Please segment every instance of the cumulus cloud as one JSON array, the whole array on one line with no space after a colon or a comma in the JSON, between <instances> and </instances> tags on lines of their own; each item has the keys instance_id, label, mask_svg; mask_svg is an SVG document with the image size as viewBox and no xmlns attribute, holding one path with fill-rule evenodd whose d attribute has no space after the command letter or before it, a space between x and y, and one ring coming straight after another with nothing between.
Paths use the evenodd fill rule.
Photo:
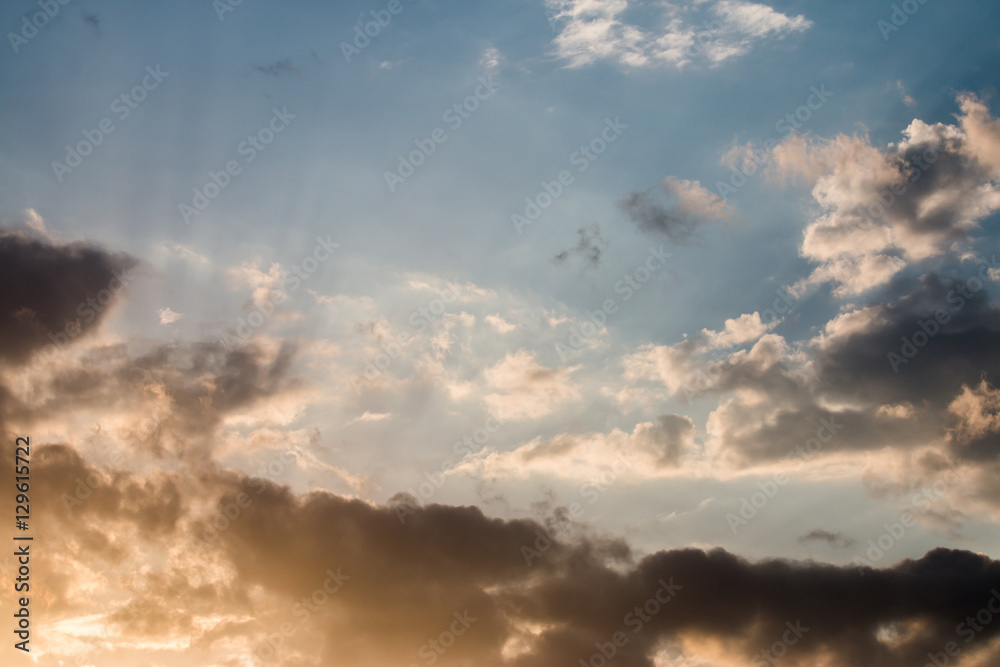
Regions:
<instances>
[{"instance_id":1,"label":"cumulus cloud","mask_svg":"<svg viewBox=\"0 0 1000 667\"><path fill-rule=\"evenodd\" d=\"M484 396L487 407L507 419L515 420L536 419L551 414L559 405L580 399L579 389L571 379L573 368L551 368L540 365L533 354L526 350L520 350L506 356L492 367L485 370L483 374L489 388L494 391Z\"/></svg>"},{"instance_id":2,"label":"cumulus cloud","mask_svg":"<svg viewBox=\"0 0 1000 667\"><path fill-rule=\"evenodd\" d=\"M435 653L428 642L451 629L448 651L437 652L440 665L476 664L529 667L589 659L597 644L622 631L628 638L617 659L624 664L650 667L665 643L677 658L735 665L779 640L791 626L798 629L796 647L784 658L789 665L836 664L903 667L954 640L956 620L977 614L1000 584L1000 564L983 555L940 549L883 569L829 566L812 562L748 561L722 550L679 549L639 556L621 542L601 537L557 537L550 522L492 520L473 507L378 506L320 491L301 496L263 479L203 469L198 473L99 474L64 445L38 447L39 498L56 498L77 479L91 479L90 496L76 505L48 499L38 507L38 530L52 550L85 546L85 559L52 559L38 566L39 619L66 621L48 624L55 655L74 656L73 622L89 618L99 626L115 628L114 639L102 643L103 658L123 658L134 648L154 646L164 660L192 654L310 660L318 664L346 660L361 666L420 660L420 650ZM970 654L987 661L999 657L993 640L1000 631L987 624ZM289 623L297 636L273 652L266 638ZM135 572L97 574L108 563L151 563ZM88 594L87 576L101 576L100 590ZM224 508L241 508L225 524L216 519ZM566 518L571 509L557 506L555 515ZM892 642L885 640L885 628L895 628Z\"/></svg>"},{"instance_id":3,"label":"cumulus cloud","mask_svg":"<svg viewBox=\"0 0 1000 667\"><path fill-rule=\"evenodd\" d=\"M48 631L46 660L134 661L136 653L153 651L163 662L275 659L276 664L408 664L435 652L438 664L523 667L580 662L621 631L628 638L615 659L622 664L652 667L665 649L677 660L737 665L778 641L791 625L801 633L786 663L904 667L954 640L956 620L978 613L1000 585L1000 564L983 555L942 549L880 569L779 560L747 561L723 550L679 549L640 554L623 541L590 531L561 530L574 519L574 506L549 505L544 521L490 518L477 508L399 503L385 506L319 489L299 494L272 479L273 464L307 466L318 462L276 456L255 475L227 469L210 455L230 416L255 411L295 389L292 346L262 345L233 352L211 343L173 343L137 351L70 341L75 360L9 383L33 347L8 358L0 399L0 431L9 442L19 433L39 432L47 415L90 408L150 417L148 429L112 429L89 436L71 432L64 440L32 435L33 529L46 550L33 564L33 619ZM831 327L810 369L789 345L772 333L737 353L719 379L722 390L781 396L797 413L772 415L756 424L758 436L796 438L807 434L821 409L809 373L818 373L839 390L835 361L845 364L867 339L905 319L903 312L888 311ZM697 431L691 418L669 414L611 437L569 435L534 441L506 455L505 469L550 467L565 474L606 465L614 451L636 462L620 475L641 474L646 463L669 470L683 464ZM574 399L571 371L547 368L523 350L486 369L484 377L509 412L531 418L530 406ZM996 432L997 389L959 369L940 392L956 451ZM42 323L63 315L65 302L46 287L5 305L16 312L30 306ZM27 244L17 246L72 273L81 271L80 250ZM872 405L905 405L905 386L872 381ZM995 663L998 627L987 625L967 655ZM90 436L127 454L100 467L82 452ZM854 431L879 438L875 423L901 420L873 409L872 420ZM168 431L178 443L201 442L203 457L186 446L153 448ZM267 642L282 627L292 627L297 637L274 650ZM979 327L993 315L982 301L967 305ZM462 628L446 652L436 652L430 641ZM956 320L934 343L969 330ZM815 531L806 538L837 543L837 534ZM2 494L0 512L13 514L13 494ZM108 254L96 254L97 276L104 278ZM0 475L12 478L13 459L2 457ZM381 422L385 413L368 412L360 422ZM762 417L760 401L741 405ZM838 443L854 439L845 423ZM247 450L264 434L247 435ZM0 583L10 586L10 570L3 570ZM908 314L923 310L907 301Z\"/></svg>"},{"instance_id":4,"label":"cumulus cloud","mask_svg":"<svg viewBox=\"0 0 1000 667\"><path fill-rule=\"evenodd\" d=\"M564 433L550 439L537 438L511 451L503 452L488 448L464 458L450 474L470 474L484 479L523 478L535 473L557 478L608 485L608 475L612 479L655 477L680 465L682 457L690 451L694 443L695 428L691 419L680 415L660 415L656 421L637 424L630 434L618 428L608 433L570 434Z\"/></svg>"},{"instance_id":5,"label":"cumulus cloud","mask_svg":"<svg viewBox=\"0 0 1000 667\"><path fill-rule=\"evenodd\" d=\"M755 312L750 314L744 314L738 318L725 320L725 330L718 332L707 329L703 329L701 333L705 340L705 346L710 349L721 348L726 348L736 345L754 341L776 326L777 322L764 323L759 313Z\"/></svg>"},{"instance_id":6,"label":"cumulus cloud","mask_svg":"<svg viewBox=\"0 0 1000 667\"><path fill-rule=\"evenodd\" d=\"M957 126L940 123L930 125L916 118L902 133L902 140L881 150L866 137L841 135L827 141L794 134L773 149L772 173L783 179L800 179L812 187L812 196L823 212L806 227L800 254L820 265L795 288L800 293L809 285L833 283L840 297L854 296L883 285L909 265L952 251L961 251L985 219L1000 208L1000 190L997 183L1000 161L1000 122L991 117L983 102L965 93L958 98L960 109Z\"/></svg>"}]
</instances>

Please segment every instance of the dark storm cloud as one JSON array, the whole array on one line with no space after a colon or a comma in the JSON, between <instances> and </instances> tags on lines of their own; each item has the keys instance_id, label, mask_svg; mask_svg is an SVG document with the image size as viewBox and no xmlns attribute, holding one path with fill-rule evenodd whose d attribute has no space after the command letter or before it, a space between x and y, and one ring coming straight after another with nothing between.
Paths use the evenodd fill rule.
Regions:
<instances>
[{"instance_id":1,"label":"dark storm cloud","mask_svg":"<svg viewBox=\"0 0 1000 667\"><path fill-rule=\"evenodd\" d=\"M45 382L32 401L21 403L0 385L0 414L25 426L66 410L82 408L133 411L148 419L149 405L141 402L156 394L169 405L169 413L154 426L143 430L131 444L140 444L158 457L177 449L205 454L211 449L214 430L226 415L265 403L269 398L295 390L301 385L290 377L296 346L286 342L271 354L252 344L231 351L218 342L152 344L134 340L132 345L93 346L73 365L56 365L44 379L33 373L30 381ZM126 255L110 253L86 244L58 245L19 234L0 235L0 360L23 364L33 352L45 347L73 345L101 323L138 262Z\"/></svg>"},{"instance_id":2,"label":"dark storm cloud","mask_svg":"<svg viewBox=\"0 0 1000 667\"><path fill-rule=\"evenodd\" d=\"M136 261L124 254L112 254L96 247L81 243L60 246L32 239L24 235L0 232L0 342L0 361L22 363L33 352L54 342L52 336L60 342L91 331L103 320L113 297L129 279L122 275L136 265Z\"/></svg>"},{"instance_id":3,"label":"dark storm cloud","mask_svg":"<svg viewBox=\"0 0 1000 667\"><path fill-rule=\"evenodd\" d=\"M683 550L659 552L623 568L609 564L610 551L594 540L562 541L534 522L491 520L474 508L436 506L414 508L403 524L393 510L318 492L302 498L260 481L247 480L223 498L231 503L241 491L254 499L243 518L221 536L219 543L244 580L295 598L307 592L326 568L339 566L353 578L337 599L345 613L327 621L329 633L371 640L367 642L328 641L324 658L375 665L375 643L382 659L406 661L427 636L435 636L453 611L467 609L479 620L474 631L442 659L444 665L475 658L476 664L534 666L578 663L595 652L595 642L609 641L615 632L624 631L629 639L615 663L649 667L659 645L682 638L719 640L737 656L749 656L781 640L789 622L809 628L783 664L812 665L824 658L841 665L892 667L910 665L956 638L956 625L982 608L1000 583L1000 563L968 552L935 550L922 559L879 570L779 561L748 562L724 551ZM498 658L499 649L524 622L546 629L528 640L526 653L506 662ZM632 611L653 599L664 583L680 586L674 600L642 622ZM903 640L892 645L881 640L879 633L898 625ZM998 623L982 631L981 648L1000 632ZM525 545L540 554L529 567L522 553ZM919 633L906 633L912 623L922 627Z\"/></svg>"},{"instance_id":4,"label":"dark storm cloud","mask_svg":"<svg viewBox=\"0 0 1000 667\"><path fill-rule=\"evenodd\" d=\"M971 291L967 284L975 275L951 279L928 274L912 293L885 307L877 325L843 338L817 354L817 364L822 385L833 395L842 397L851 396L882 404L908 401L941 410L958 394L963 385L977 385L983 375L995 381L1000 373L1000 357L995 354L1000 339L1000 310L990 303L985 290ZM944 322L936 321L935 314L939 315Z\"/></svg>"},{"instance_id":5,"label":"dark storm cloud","mask_svg":"<svg viewBox=\"0 0 1000 667\"><path fill-rule=\"evenodd\" d=\"M955 432L959 422L948 406L967 388L977 387L985 380L994 387L1000 374L1000 358L994 353L1000 340L1000 310L991 303L977 267L945 277L930 273L918 281L899 280L883 295L889 304L875 303L871 321L847 334L820 339L812 345L813 361L808 375L788 360L769 336L762 339L755 348L759 354L738 356L719 369L717 380L707 390L718 394L743 390L759 392L768 399L761 405L730 404L720 421L723 444L746 462L783 459L811 440L817 448L816 457L836 452L918 447L950 433L952 453L965 461L995 459L1000 452L994 430L983 433ZM905 417L892 418L885 412L886 406L907 406ZM840 425L837 429L818 436L823 423ZM835 410L828 407L832 402L854 406ZM759 421L756 430L746 426Z\"/></svg>"},{"instance_id":6,"label":"dark storm cloud","mask_svg":"<svg viewBox=\"0 0 1000 667\"><path fill-rule=\"evenodd\" d=\"M567 507L545 506L550 516L542 521L490 519L480 509L399 502L387 507L318 490L301 496L270 481L220 469L208 456L190 456L191 447L165 445L168 431L177 443L196 442L208 453L224 416L262 403L296 387L291 371L294 348L225 350L219 343L147 345L147 352L127 352L125 346L94 348L76 365L38 378L40 385L16 402L7 387L0 395L0 432L12 442L11 429L63 410L94 406L144 408L138 397L151 390L170 406L170 416L159 427L154 453L165 456L151 473L95 468L72 443L32 442L33 527L50 554L71 554L69 558L38 558L33 571L49 611L74 611L93 574L129 561L158 564L126 579L123 592L132 599L108 617L129 637L192 638L188 645L203 648L238 638L257 647L293 617L294 604L318 590L333 573L345 575L344 585L297 630L296 644L312 642L324 663L363 667L423 662L422 649L465 618L466 630L434 661L442 667L472 663L486 667L538 667L587 661L620 632L628 641L616 648L616 666L651 667L660 649L697 651L703 643L740 664L792 636L781 664L795 666L910 667L965 636L957 629L985 608L1000 587L1000 564L983 555L940 549L882 570L774 560L751 562L722 550L681 549L639 557L624 541L573 528ZM805 412L814 398L781 362L765 364L751 354L745 362L733 364L721 381L731 387L762 381L779 396L804 396L798 404ZM4 298L1 319L28 307L40 323L60 318L81 289L54 298L55 285ZM692 430L691 420L670 414L660 418L652 441L669 463ZM29 255L95 282L87 263L64 249L21 241ZM990 642L1000 634L1000 622L982 623L962 652L996 663L1000 653ZM820 351L827 366L861 343L850 336ZM235 618L220 629L204 631L198 621L208 615ZM0 456L0 478L12 479L13 458ZM986 305L969 303L980 325L992 316ZM13 494L0 494L0 513L11 517ZM21 329L4 324L0 340L22 337ZM267 604L254 602L248 591L262 591ZM873 335L891 319L854 336ZM22 343L22 358L38 345Z\"/></svg>"},{"instance_id":7,"label":"dark storm cloud","mask_svg":"<svg viewBox=\"0 0 1000 667\"><path fill-rule=\"evenodd\" d=\"M739 663L785 639L795 638L781 664L804 666L818 663L859 667L905 667L970 634L978 643L962 650L995 661L1000 654L990 643L1000 632L1000 623L965 624L987 606L1000 584L1000 564L982 555L941 549L881 570L773 560L751 562L719 549L662 551L637 560L621 541L556 537L553 530L564 521L493 520L474 507L409 506L406 521L399 521L398 510L318 491L301 497L268 481L207 468L164 473L148 480L126 473L105 476L92 487L93 497L71 508L60 505L59 491L95 472L69 446L53 445L38 448L36 475L47 484L38 494L49 499L39 509L40 529L83 544L88 562L117 562L132 550L197 545L224 508L243 507L199 554L232 567L233 579L196 585L176 570L146 574L133 599L112 617L132 636L166 636L178 632L198 633L191 620L199 612L265 615L238 592L259 585L285 608L313 592L332 571L347 576L342 589L312 617L309 629L321 643L322 660L362 665L415 662L418 650L450 627L457 614L472 620L468 632L442 655L438 664L533 667L585 661L620 631L628 642L617 649L616 664L652 667L654 655L665 645L697 651L700 642L712 642ZM256 645L276 629L248 622L218 635L197 638L199 646L245 632ZM53 608L63 608L70 585L52 585ZM524 643L518 655L503 659L500 651L512 639ZM137 539L123 540L122 523L139 527ZM68 576L56 568L50 572L56 584ZM535 634L520 634L524 626L539 628ZM816 539L836 539L820 530ZM534 550L530 565L524 549Z\"/></svg>"}]
</instances>

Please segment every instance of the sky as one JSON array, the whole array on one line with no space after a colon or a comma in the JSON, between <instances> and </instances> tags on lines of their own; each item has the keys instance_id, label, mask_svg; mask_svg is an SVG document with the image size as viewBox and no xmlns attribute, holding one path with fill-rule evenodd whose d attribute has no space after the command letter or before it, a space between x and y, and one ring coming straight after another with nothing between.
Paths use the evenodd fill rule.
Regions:
<instances>
[{"instance_id":1,"label":"sky","mask_svg":"<svg viewBox=\"0 0 1000 667\"><path fill-rule=\"evenodd\" d=\"M988 667L1000 658L1000 392L1000 78L1000 8L994 2L747 0L377 0L361 2L11 0L0 7L0 429L4 443L0 511L11 520L0 573L3 664L54 666L375 667L450 666L793 667ZM25 437L29 463L14 458Z\"/></svg>"}]
</instances>

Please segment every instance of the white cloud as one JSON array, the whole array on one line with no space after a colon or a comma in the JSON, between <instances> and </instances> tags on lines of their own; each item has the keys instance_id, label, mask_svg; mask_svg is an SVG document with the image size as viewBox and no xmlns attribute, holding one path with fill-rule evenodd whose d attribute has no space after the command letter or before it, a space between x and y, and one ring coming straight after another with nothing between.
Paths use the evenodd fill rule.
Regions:
<instances>
[{"instance_id":1,"label":"white cloud","mask_svg":"<svg viewBox=\"0 0 1000 667\"><path fill-rule=\"evenodd\" d=\"M783 180L801 180L812 187L812 196L823 211L806 227L800 253L818 264L811 276L799 282L793 290L801 294L810 285L833 283L837 297L848 297L885 284L908 264L955 251L959 252L982 220L1000 208L1000 121L991 118L983 103L969 94L957 98L961 109L958 125L928 124L916 118L902 132L902 140L883 149L873 146L867 136L838 136L828 141L793 135L774 148L770 172Z\"/></svg>"},{"instance_id":2,"label":"white cloud","mask_svg":"<svg viewBox=\"0 0 1000 667\"><path fill-rule=\"evenodd\" d=\"M175 322L182 318L182 314L177 313L173 311L168 307L159 310L159 323L165 325L170 324Z\"/></svg>"},{"instance_id":3,"label":"white cloud","mask_svg":"<svg viewBox=\"0 0 1000 667\"><path fill-rule=\"evenodd\" d=\"M725 348L756 340L776 326L777 321L766 324L762 322L759 312L742 315L738 318L725 320L725 329L721 332L717 332L704 328L701 333L706 339L705 346L710 349Z\"/></svg>"},{"instance_id":4,"label":"white cloud","mask_svg":"<svg viewBox=\"0 0 1000 667\"><path fill-rule=\"evenodd\" d=\"M547 6L559 31L554 41L556 56L568 61L568 67L582 67L601 60L610 60L629 67L638 67L667 65L679 67L701 59L712 66L749 52L755 43L767 38L779 38L808 29L813 24L803 16L788 17L763 4L737 0L700 1L686 5L664 2L655 6L662 13L660 25L653 29L645 29L627 22L622 16L630 9L639 6L652 9L650 5L626 0L548 0Z\"/></svg>"},{"instance_id":5,"label":"white cloud","mask_svg":"<svg viewBox=\"0 0 1000 667\"><path fill-rule=\"evenodd\" d=\"M364 423L373 423L387 420L392 418L392 413L374 413L366 410L363 414L347 423L349 425L354 424L359 422Z\"/></svg>"},{"instance_id":6,"label":"white cloud","mask_svg":"<svg viewBox=\"0 0 1000 667\"><path fill-rule=\"evenodd\" d=\"M279 263L273 263L266 272L261 269L261 262L259 258L249 262L244 262L239 266L228 269L226 274L231 286L235 288L248 287L252 288L252 298L255 304L263 305L273 300L274 293L280 290L283 283L283 271Z\"/></svg>"},{"instance_id":7,"label":"white cloud","mask_svg":"<svg viewBox=\"0 0 1000 667\"><path fill-rule=\"evenodd\" d=\"M487 73L494 72L500 68L504 60L503 54L497 49L493 47L488 47L483 52L478 63Z\"/></svg>"},{"instance_id":8,"label":"white cloud","mask_svg":"<svg viewBox=\"0 0 1000 667\"><path fill-rule=\"evenodd\" d=\"M549 439L539 437L511 451L501 452L488 448L467 457L452 470L450 474L467 474L488 479L507 478L524 478L534 473L584 482L599 480L610 473L616 478L641 479L669 475L678 465L681 457L694 444L695 428L690 418L677 415L663 415L655 422L643 422L636 425L630 434L616 427L609 433L591 433L580 435L563 433Z\"/></svg>"},{"instance_id":9,"label":"white cloud","mask_svg":"<svg viewBox=\"0 0 1000 667\"><path fill-rule=\"evenodd\" d=\"M486 322L500 333L503 334L511 332L517 329L518 326L507 321L497 314L485 316L484 321Z\"/></svg>"},{"instance_id":10,"label":"white cloud","mask_svg":"<svg viewBox=\"0 0 1000 667\"><path fill-rule=\"evenodd\" d=\"M484 375L489 387L496 391L483 396L488 408L511 420L537 419L553 413L559 405L580 399L579 388L569 379L575 368L552 369L539 365L533 354L524 349L508 355L494 366L485 370Z\"/></svg>"}]
</instances>

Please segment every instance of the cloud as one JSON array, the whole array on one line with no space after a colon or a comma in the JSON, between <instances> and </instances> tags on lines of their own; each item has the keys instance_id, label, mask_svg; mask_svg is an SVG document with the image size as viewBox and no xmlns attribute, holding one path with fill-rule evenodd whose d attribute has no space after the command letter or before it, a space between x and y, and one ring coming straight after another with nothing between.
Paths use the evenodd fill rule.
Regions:
<instances>
[{"instance_id":1,"label":"cloud","mask_svg":"<svg viewBox=\"0 0 1000 667\"><path fill-rule=\"evenodd\" d=\"M484 396L487 407L506 419L516 420L537 419L550 414L560 405L580 399L579 390L570 377L574 369L557 369L545 367L537 363L533 354L523 349L507 355L491 368L486 369L483 373L488 387L495 391Z\"/></svg>"},{"instance_id":2,"label":"cloud","mask_svg":"<svg viewBox=\"0 0 1000 667\"><path fill-rule=\"evenodd\" d=\"M560 265L572 256L578 256L584 261L585 266L593 268L599 266L602 252L606 244L601 234L599 225L595 224L587 228L580 228L577 232L579 240L576 245L555 255L553 261Z\"/></svg>"},{"instance_id":3,"label":"cloud","mask_svg":"<svg viewBox=\"0 0 1000 667\"><path fill-rule=\"evenodd\" d=\"M87 13L82 15L82 20L91 27L99 38L102 34L100 27L101 20L99 15L95 13Z\"/></svg>"},{"instance_id":4,"label":"cloud","mask_svg":"<svg viewBox=\"0 0 1000 667\"><path fill-rule=\"evenodd\" d=\"M277 60L265 66L255 66L255 70L260 73L276 78L280 78L283 74L293 78L301 78L302 74L302 69L295 65L292 58L284 58L286 59Z\"/></svg>"},{"instance_id":5,"label":"cloud","mask_svg":"<svg viewBox=\"0 0 1000 667\"><path fill-rule=\"evenodd\" d=\"M956 623L984 608L1000 581L1000 564L984 555L941 549L878 570L782 560L748 561L723 550L677 549L641 554L622 541L573 522L573 508L548 503L543 521L492 518L475 507L373 503L319 489L298 493L274 481L268 464L256 476L225 468L213 455L219 436L239 439L228 426L298 389L292 365L296 348L263 341L233 352L213 343L110 345L70 340L71 359L61 357L39 372L9 383L24 357L11 356L0 386L0 430L11 443L16 433L32 433L33 532L48 549L33 565L33 617L44 621L51 660L71 660L99 644L103 661L133 662L135 652L155 650L159 660L219 662L260 654L278 630L294 623L295 642L284 642L275 663L344 662L361 667L412 663L429 650L443 667L465 664L512 667L578 663L622 631L628 639L615 658L622 665L651 667L664 649L680 660L736 665L778 642L792 623L802 634L783 660L791 665L838 664L891 667L915 664L956 637ZM719 383L730 390L754 390L790 401L798 413L770 415L777 431L802 436L818 390L806 383L814 372L839 389L829 363L903 317L889 310L839 321L816 346L814 370L781 337L766 333L750 349L735 352ZM612 462L616 451L637 461L622 477L643 474L643 459L667 470L681 465L694 442L695 422L681 415L663 415L626 433L540 439L506 454L509 468L548 469L570 475ZM547 409L576 398L570 370L546 368L524 349L487 368L482 375L513 414L531 417L525 406L544 404ZM998 399L994 384L969 382L942 394L958 449L995 433ZM3 238L23 254L81 278L72 288L107 272L108 253ZM150 428L67 429L66 438L46 438L54 414L80 413L94 409L105 426L117 412ZM43 323L64 313L64 300L49 297L49 286L2 305L16 312L29 303ZM986 625L966 654L989 664L999 659L996 625ZM430 645L458 620L465 619L464 632L441 654ZM315 470L332 468L318 456L266 461ZM904 388L861 381L881 405ZM966 306L981 324L993 315L982 297ZM123 457L100 467L91 459L107 450ZM957 324L936 335L934 344L970 326ZM2 494L0 513L13 514L13 494ZM13 477L13 458L2 457L0 476ZM901 421L872 409L872 423ZM259 432L243 441L247 450L266 435ZM857 431L881 436L865 424ZM903 301L915 314L923 306Z\"/></svg>"},{"instance_id":6,"label":"cloud","mask_svg":"<svg viewBox=\"0 0 1000 667\"><path fill-rule=\"evenodd\" d=\"M705 339L704 346L709 349L728 348L736 345L754 341L758 339L776 326L777 322L773 322L766 324L762 321L758 311L750 314L745 314L735 319L729 319L725 321L725 328L721 333L704 328L701 333Z\"/></svg>"},{"instance_id":7,"label":"cloud","mask_svg":"<svg viewBox=\"0 0 1000 667\"><path fill-rule=\"evenodd\" d=\"M616 428L609 433L561 434L549 439L539 437L511 451L500 452L491 447L467 456L449 472L456 475L472 475L480 479L521 478L534 474L608 486L608 476L614 480L621 478L638 479L657 476L680 466L682 457L689 453L694 444L695 426L690 418L674 414L658 416L656 421L636 424L631 434Z\"/></svg>"},{"instance_id":8,"label":"cloud","mask_svg":"<svg viewBox=\"0 0 1000 667\"><path fill-rule=\"evenodd\" d=\"M900 96L902 101L908 106L912 107L916 105L915 100L907 93L906 88L901 80L897 80L896 84L896 88Z\"/></svg>"},{"instance_id":9,"label":"cloud","mask_svg":"<svg viewBox=\"0 0 1000 667\"><path fill-rule=\"evenodd\" d=\"M0 360L19 363L44 346L68 343L70 338L86 334L97 328L106 316L116 297L130 279L130 272L137 262L125 254L114 254L84 243L58 245L30 238L25 234L0 232L0 282L4 287L0 294Z\"/></svg>"},{"instance_id":10,"label":"cloud","mask_svg":"<svg viewBox=\"0 0 1000 667\"><path fill-rule=\"evenodd\" d=\"M259 306L266 306L275 299L275 295L283 292L283 287L286 274L279 263L272 263L265 273L261 267L262 261L258 258L254 260L242 263L237 267L232 267L226 271L228 282L233 289L248 287L252 289L252 299L249 303Z\"/></svg>"},{"instance_id":11,"label":"cloud","mask_svg":"<svg viewBox=\"0 0 1000 667\"><path fill-rule=\"evenodd\" d=\"M162 245L161 248L164 252L178 256L182 260L198 265L205 265L209 263L208 258L181 244Z\"/></svg>"},{"instance_id":12,"label":"cloud","mask_svg":"<svg viewBox=\"0 0 1000 667\"><path fill-rule=\"evenodd\" d=\"M604 60L632 68L665 66L681 68L693 62L704 62L712 66L748 53L756 43L766 39L781 39L790 34L807 30L813 24L803 16L788 17L766 5L738 0L703 1L686 5L675 3L650 4L625 0L546 0L551 22L559 30L553 42L556 56L568 62L568 67L579 68ZM646 28L630 22L624 16L634 11L659 14L654 27ZM643 25L650 25L648 17Z\"/></svg>"},{"instance_id":13,"label":"cloud","mask_svg":"<svg viewBox=\"0 0 1000 667\"><path fill-rule=\"evenodd\" d=\"M815 541L824 542L831 546L839 548L846 548L855 544L855 540L846 537L840 533L835 533L820 529L815 529L800 537L798 541L804 543Z\"/></svg>"},{"instance_id":14,"label":"cloud","mask_svg":"<svg viewBox=\"0 0 1000 667\"><path fill-rule=\"evenodd\" d=\"M990 116L984 104L970 94L959 95L958 125L928 124L916 118L903 132L903 140L882 150L872 145L867 137L840 135L828 141L793 135L774 148L771 172L782 179L800 179L812 187L812 196L823 212L806 227L800 253L820 266L793 288L800 295L809 285L834 283L837 297L851 297L886 284L904 268L951 251L960 251L975 235L982 221L1000 208L1000 190L996 181L1000 172L1000 122Z\"/></svg>"},{"instance_id":15,"label":"cloud","mask_svg":"<svg viewBox=\"0 0 1000 667\"><path fill-rule=\"evenodd\" d=\"M619 208L644 232L663 235L675 242L682 242L689 238L697 227L710 222L726 222L730 216L728 205L720 198L706 189L698 182L668 177L659 188L630 193L619 202Z\"/></svg>"},{"instance_id":16,"label":"cloud","mask_svg":"<svg viewBox=\"0 0 1000 667\"><path fill-rule=\"evenodd\" d=\"M363 414L347 423L349 425L360 422L363 423L373 423L387 420L392 418L392 413L374 413L366 410Z\"/></svg>"},{"instance_id":17,"label":"cloud","mask_svg":"<svg viewBox=\"0 0 1000 667\"><path fill-rule=\"evenodd\" d=\"M518 328L518 325L509 322L503 318L498 314L492 314L484 317L483 320L497 331L502 334L510 333Z\"/></svg>"},{"instance_id":18,"label":"cloud","mask_svg":"<svg viewBox=\"0 0 1000 667\"><path fill-rule=\"evenodd\" d=\"M503 63L505 59L502 53L497 49L493 47L487 47L483 52L479 61L479 66L488 73L497 71Z\"/></svg>"},{"instance_id":19,"label":"cloud","mask_svg":"<svg viewBox=\"0 0 1000 667\"><path fill-rule=\"evenodd\" d=\"M65 446L38 446L36 466L40 498L56 498L77 479L92 479L91 495L78 505L46 500L38 509L37 529L55 553L76 543L87 546L82 558L39 562L38 594L48 601L43 614L71 619L89 613L120 630L104 647L110 657L124 656L139 643L158 643L163 658L191 654L266 655L267 639L285 624L294 624L295 644L279 647L280 660L298 654L323 664L340 659L362 667L417 660L420 651L463 617L467 629L438 654L438 663L531 667L585 660L619 631L629 637L615 658L622 664L650 667L664 644L683 659L735 665L779 641L791 625L799 630L795 645L782 660L791 665L850 664L865 667L905 667L956 639L956 623L983 610L1000 584L1000 563L970 552L939 549L881 570L782 560L747 561L723 550L677 549L639 556L621 542L597 535L571 537L565 526L568 508L554 507L552 521L494 520L475 508L404 504L378 506L320 491L299 496L266 480L216 470L103 477ZM106 562L154 562L160 563L122 576L114 571L104 574L98 594L85 595L85 578ZM987 661L1000 657L994 641L1000 629L986 623L967 653ZM239 508L229 519L213 528L222 508ZM55 622L48 627L55 646L65 631ZM885 628L893 628L894 641L885 641Z\"/></svg>"},{"instance_id":20,"label":"cloud","mask_svg":"<svg viewBox=\"0 0 1000 667\"><path fill-rule=\"evenodd\" d=\"M175 312L168 308L163 308L159 310L159 320L160 324L166 325L174 323L183 317L183 315Z\"/></svg>"}]
</instances>

